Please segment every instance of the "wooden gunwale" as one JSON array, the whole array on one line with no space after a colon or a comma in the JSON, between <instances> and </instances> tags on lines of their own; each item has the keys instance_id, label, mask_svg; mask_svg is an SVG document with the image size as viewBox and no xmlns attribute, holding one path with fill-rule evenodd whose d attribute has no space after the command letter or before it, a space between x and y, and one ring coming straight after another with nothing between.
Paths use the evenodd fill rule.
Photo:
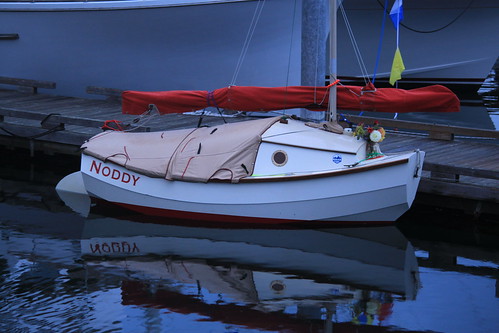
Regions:
<instances>
[{"instance_id":1,"label":"wooden gunwale","mask_svg":"<svg viewBox=\"0 0 499 333\"><path fill-rule=\"evenodd\" d=\"M250 177L240 179L240 183L250 183L271 182L292 181L313 179L331 177L336 177L344 175L351 174L373 170L408 163L409 157L400 159L389 161L368 165L349 167L351 168L323 172L310 174L293 175L277 176L272 176ZM209 182L229 182L227 181L220 181L212 180Z\"/></svg>"},{"instance_id":2,"label":"wooden gunwale","mask_svg":"<svg viewBox=\"0 0 499 333\"><path fill-rule=\"evenodd\" d=\"M317 151L335 152L340 153L348 154L352 155L356 155L356 154L349 151L334 149L330 149L313 147L301 145L291 144L279 142L269 141L265 139L262 139L262 143L274 144L277 145L290 147L299 148L304 148Z\"/></svg>"}]
</instances>

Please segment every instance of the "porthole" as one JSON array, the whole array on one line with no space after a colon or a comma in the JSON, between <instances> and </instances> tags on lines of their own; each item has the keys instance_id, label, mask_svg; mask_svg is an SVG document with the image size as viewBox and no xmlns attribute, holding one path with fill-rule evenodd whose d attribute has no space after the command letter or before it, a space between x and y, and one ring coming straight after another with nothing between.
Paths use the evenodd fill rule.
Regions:
<instances>
[{"instance_id":1,"label":"porthole","mask_svg":"<svg viewBox=\"0 0 499 333\"><path fill-rule=\"evenodd\" d=\"M270 287L273 292L278 293L282 293L286 288L286 287L285 283L281 280L275 280L271 282Z\"/></svg>"},{"instance_id":2,"label":"porthole","mask_svg":"<svg viewBox=\"0 0 499 333\"><path fill-rule=\"evenodd\" d=\"M272 156L272 160L273 164L279 167L283 166L287 163L288 159L288 157L287 153L281 150L278 150L274 152Z\"/></svg>"}]
</instances>

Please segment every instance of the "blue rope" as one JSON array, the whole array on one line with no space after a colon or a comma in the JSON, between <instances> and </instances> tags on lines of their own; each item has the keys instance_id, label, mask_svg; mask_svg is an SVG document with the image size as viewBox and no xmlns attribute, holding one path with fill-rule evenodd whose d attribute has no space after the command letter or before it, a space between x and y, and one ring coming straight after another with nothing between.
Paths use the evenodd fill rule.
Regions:
<instances>
[{"instance_id":1,"label":"blue rope","mask_svg":"<svg viewBox=\"0 0 499 333\"><path fill-rule=\"evenodd\" d=\"M373 76L372 83L374 84L376 78L376 74L378 69L382 44L384 34L386 18L387 11L386 8L388 8L388 0L385 0L385 4L383 12L384 13L383 17L382 26L380 34L380 38L378 48L376 61Z\"/></svg>"}]
</instances>

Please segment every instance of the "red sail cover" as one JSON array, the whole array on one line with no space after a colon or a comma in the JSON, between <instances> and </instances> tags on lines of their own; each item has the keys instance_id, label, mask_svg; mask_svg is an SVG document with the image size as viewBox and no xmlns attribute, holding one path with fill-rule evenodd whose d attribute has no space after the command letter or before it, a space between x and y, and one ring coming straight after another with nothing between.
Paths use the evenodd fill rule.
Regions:
<instances>
[{"instance_id":1,"label":"red sail cover","mask_svg":"<svg viewBox=\"0 0 499 333\"><path fill-rule=\"evenodd\" d=\"M122 95L122 111L126 114L142 114L147 110L149 104L155 104L161 114L190 112L212 106L237 111L267 111L298 108L304 108L315 111L327 111L329 98L329 87L298 86L269 88L263 87L230 86L212 91L171 91L151 92L125 91ZM420 112L457 112L460 108L460 102L456 95L446 87L440 85L436 85L408 90L392 88L376 88L371 84L364 87L356 86L337 86L337 108L341 110L362 111L371 111L395 113Z\"/></svg>"}]
</instances>

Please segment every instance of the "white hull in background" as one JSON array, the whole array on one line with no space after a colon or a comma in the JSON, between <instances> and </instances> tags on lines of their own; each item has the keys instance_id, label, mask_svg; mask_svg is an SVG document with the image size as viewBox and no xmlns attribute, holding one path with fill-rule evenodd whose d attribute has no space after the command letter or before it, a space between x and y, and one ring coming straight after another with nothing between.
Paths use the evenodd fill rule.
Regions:
<instances>
[{"instance_id":1,"label":"white hull in background","mask_svg":"<svg viewBox=\"0 0 499 333\"><path fill-rule=\"evenodd\" d=\"M177 181L170 181L160 178L152 178L132 172L112 163L106 163L83 154L81 168L84 185L90 195L149 215L226 222L249 222L282 223L297 221L340 221L377 222L394 221L408 210L414 199L419 182L424 152L412 152L403 155L386 157L371 161L368 166L359 166L325 174L317 173L313 176L297 176L295 181L289 176L285 181L276 177L255 181L242 181L237 184L218 182L201 183Z\"/></svg>"},{"instance_id":2,"label":"white hull in background","mask_svg":"<svg viewBox=\"0 0 499 333\"><path fill-rule=\"evenodd\" d=\"M0 41L0 61L3 65L1 76L55 82L57 88L42 91L61 95L87 97L86 91L87 86L135 90L211 90L231 84L249 27L258 1L244 0L208 0L202 1L170 0L116 1L0 2L0 33L7 38ZM402 76L402 81L407 79L430 83L446 83L480 84L490 71L499 54L499 41L497 35L499 28L499 6L495 0L404 0L404 24L415 30L436 32L422 33L402 27L400 33L400 48L406 69ZM236 82L237 85L280 86L301 84L301 1L274 0L266 2ZM343 4L368 72L371 76L375 69L383 12L381 5L385 1L367 0L343 1ZM341 16L338 21L338 76L346 78L358 77L362 74ZM396 31L387 17L377 75L377 79L389 77L396 45ZM17 40L6 40L14 35L19 36Z\"/></svg>"},{"instance_id":3,"label":"white hull in background","mask_svg":"<svg viewBox=\"0 0 499 333\"><path fill-rule=\"evenodd\" d=\"M400 48L405 67L402 77L402 81L406 79L430 83L471 83L480 84L489 73L499 54L499 40L498 36L499 26L499 3L495 0L403 0L404 18L400 30ZM357 0L343 2L351 26L357 43L365 62L368 73L372 74L375 68L383 16L383 8L384 0ZM362 74L356 58L351 56L353 51L343 19L338 17L338 46L338 69L339 76L355 77ZM388 15L387 16L377 75L377 79L389 77L396 47L396 31ZM389 11L394 1L390 0L388 3Z\"/></svg>"},{"instance_id":4,"label":"white hull in background","mask_svg":"<svg viewBox=\"0 0 499 333\"><path fill-rule=\"evenodd\" d=\"M295 12L295 2L286 0L267 1L253 35L237 79L232 82L254 13L259 1L243 0L207 0L203 1L153 0L132 1L0 2L0 35L18 35L18 40L0 39L0 62L2 66L0 76L6 77L56 82L56 89L40 89L40 92L66 96L87 97L98 96L85 93L88 86L144 91L167 90L211 90L232 84L243 85L283 86L300 84L300 34L301 18Z\"/></svg>"}]
</instances>

